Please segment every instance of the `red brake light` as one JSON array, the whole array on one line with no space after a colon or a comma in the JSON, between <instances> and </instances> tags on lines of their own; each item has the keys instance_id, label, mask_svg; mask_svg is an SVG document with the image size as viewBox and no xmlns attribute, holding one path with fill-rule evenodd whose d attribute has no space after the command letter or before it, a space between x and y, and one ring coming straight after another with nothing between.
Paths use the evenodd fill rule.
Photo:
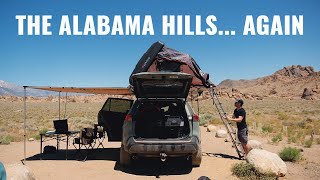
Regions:
<instances>
[{"instance_id":1,"label":"red brake light","mask_svg":"<svg viewBox=\"0 0 320 180\"><path fill-rule=\"evenodd\" d=\"M125 121L132 121L132 115L131 114L127 114L125 118Z\"/></svg>"},{"instance_id":2,"label":"red brake light","mask_svg":"<svg viewBox=\"0 0 320 180\"><path fill-rule=\"evenodd\" d=\"M193 117L194 121L199 121L199 116L196 114L194 114Z\"/></svg>"}]
</instances>

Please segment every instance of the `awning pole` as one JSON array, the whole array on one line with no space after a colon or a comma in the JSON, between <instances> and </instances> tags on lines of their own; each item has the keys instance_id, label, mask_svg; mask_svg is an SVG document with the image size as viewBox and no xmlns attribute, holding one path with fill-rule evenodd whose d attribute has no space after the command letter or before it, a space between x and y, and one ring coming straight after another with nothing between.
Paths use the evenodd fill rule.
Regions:
<instances>
[{"instance_id":1,"label":"awning pole","mask_svg":"<svg viewBox=\"0 0 320 180\"><path fill-rule=\"evenodd\" d=\"M67 91L66 94L65 99L66 97L65 102L65 106L64 119L66 119L66 115L67 103Z\"/></svg>"},{"instance_id":2,"label":"awning pole","mask_svg":"<svg viewBox=\"0 0 320 180\"><path fill-rule=\"evenodd\" d=\"M61 116L60 109L60 96L61 92L59 90L59 121L61 118L60 114Z\"/></svg>"},{"instance_id":3,"label":"awning pole","mask_svg":"<svg viewBox=\"0 0 320 180\"><path fill-rule=\"evenodd\" d=\"M27 112L25 111L27 111L26 106L26 90L27 86L24 86L24 165L26 162L26 116Z\"/></svg>"}]
</instances>

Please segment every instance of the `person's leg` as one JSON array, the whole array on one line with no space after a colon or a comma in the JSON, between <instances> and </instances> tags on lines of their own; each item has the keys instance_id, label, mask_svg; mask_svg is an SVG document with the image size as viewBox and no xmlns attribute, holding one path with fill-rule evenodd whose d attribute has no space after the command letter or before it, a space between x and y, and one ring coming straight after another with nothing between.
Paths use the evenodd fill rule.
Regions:
<instances>
[{"instance_id":1,"label":"person's leg","mask_svg":"<svg viewBox=\"0 0 320 180\"><path fill-rule=\"evenodd\" d=\"M245 154L247 155L251 149L252 149L248 143L248 131L245 127L245 129L238 130L238 138L241 143L242 146Z\"/></svg>"},{"instance_id":2,"label":"person's leg","mask_svg":"<svg viewBox=\"0 0 320 180\"><path fill-rule=\"evenodd\" d=\"M246 155L248 154L251 149L252 149L248 143L241 143Z\"/></svg>"}]
</instances>

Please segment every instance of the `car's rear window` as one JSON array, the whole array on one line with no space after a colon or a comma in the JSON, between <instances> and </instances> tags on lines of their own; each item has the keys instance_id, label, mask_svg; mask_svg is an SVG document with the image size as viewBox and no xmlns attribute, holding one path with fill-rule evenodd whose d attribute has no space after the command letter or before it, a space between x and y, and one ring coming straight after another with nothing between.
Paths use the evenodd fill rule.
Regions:
<instances>
[{"instance_id":1,"label":"car's rear window","mask_svg":"<svg viewBox=\"0 0 320 180\"><path fill-rule=\"evenodd\" d=\"M164 81L144 80L145 81L141 83L141 87L140 90L142 95L143 93L143 96L150 97L154 96L165 97L172 97L172 96L177 94L182 93L185 91L185 84L182 82L176 81L178 82Z\"/></svg>"},{"instance_id":2,"label":"car's rear window","mask_svg":"<svg viewBox=\"0 0 320 180\"><path fill-rule=\"evenodd\" d=\"M130 109L132 102L127 100L117 99L109 99L106 103L103 108L103 111L105 111L118 112L125 113Z\"/></svg>"}]
</instances>

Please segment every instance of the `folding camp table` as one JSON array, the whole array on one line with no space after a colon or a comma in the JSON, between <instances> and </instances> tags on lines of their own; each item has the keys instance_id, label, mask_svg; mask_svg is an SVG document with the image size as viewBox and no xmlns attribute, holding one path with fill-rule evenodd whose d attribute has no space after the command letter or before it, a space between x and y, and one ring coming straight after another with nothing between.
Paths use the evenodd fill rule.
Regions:
<instances>
[{"instance_id":1,"label":"folding camp table","mask_svg":"<svg viewBox=\"0 0 320 180\"><path fill-rule=\"evenodd\" d=\"M54 131L48 131L48 132L40 134L40 159L42 159L42 155L43 151L42 149L43 143L44 142L54 139L56 139L57 143L56 148L57 152L59 149L59 144L62 140L62 142L66 142L66 160L67 160L69 141L69 137L73 137L81 131L69 131L62 133L57 133Z\"/></svg>"}]
</instances>

